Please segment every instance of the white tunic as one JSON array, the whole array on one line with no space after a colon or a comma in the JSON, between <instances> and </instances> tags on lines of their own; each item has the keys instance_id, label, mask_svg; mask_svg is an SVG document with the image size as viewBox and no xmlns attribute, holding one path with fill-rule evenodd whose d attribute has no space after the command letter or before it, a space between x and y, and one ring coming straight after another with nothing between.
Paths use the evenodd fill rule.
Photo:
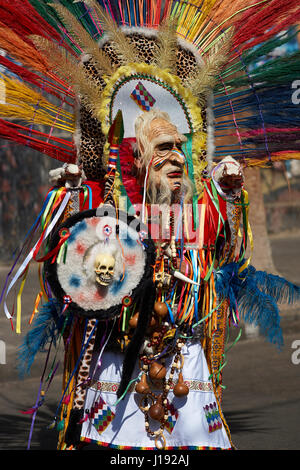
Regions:
<instances>
[{"instance_id":1,"label":"white tunic","mask_svg":"<svg viewBox=\"0 0 300 470\"><path fill-rule=\"evenodd\" d=\"M86 393L85 410L90 411L97 401L100 405L98 410L83 423L81 437L82 441L93 442L112 448L144 449L155 450L155 438L148 435L145 429L145 417L139 406L142 396L134 391L134 385L130 388L125 397L116 405L117 399L116 392L120 379L124 354L105 352L102 357L101 366L93 378L95 379ZM173 405L169 415L169 420L173 426L169 430L163 430L166 441L165 449L228 449L232 447L225 428L219 415L218 407L203 350L199 343L187 344L181 349L184 357L183 376L190 390L188 396L181 398L175 397L171 389L168 395L169 404ZM149 418L150 429L154 431L159 428L159 423ZM138 377L140 371L137 365L132 378ZM172 359L167 364L167 368L169 371ZM176 374L172 380L176 383ZM159 438L158 445L163 444Z\"/></svg>"}]
</instances>

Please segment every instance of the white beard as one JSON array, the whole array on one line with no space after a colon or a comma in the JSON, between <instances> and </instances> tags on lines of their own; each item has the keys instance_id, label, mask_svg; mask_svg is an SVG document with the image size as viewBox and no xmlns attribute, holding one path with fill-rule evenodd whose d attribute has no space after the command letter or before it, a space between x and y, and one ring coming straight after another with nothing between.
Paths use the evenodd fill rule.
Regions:
<instances>
[{"instance_id":1,"label":"white beard","mask_svg":"<svg viewBox=\"0 0 300 470\"><path fill-rule=\"evenodd\" d=\"M147 202L151 204L165 205L169 206L176 202L180 202L183 196L185 201L189 200L192 195L192 184L189 178L184 174L182 178L181 184L178 188L178 190L172 190L170 187L170 183L166 173L171 171L169 167L165 172L162 172L161 179L159 187L158 188L155 179L154 170L151 169L149 176L149 182L147 192Z\"/></svg>"}]
</instances>

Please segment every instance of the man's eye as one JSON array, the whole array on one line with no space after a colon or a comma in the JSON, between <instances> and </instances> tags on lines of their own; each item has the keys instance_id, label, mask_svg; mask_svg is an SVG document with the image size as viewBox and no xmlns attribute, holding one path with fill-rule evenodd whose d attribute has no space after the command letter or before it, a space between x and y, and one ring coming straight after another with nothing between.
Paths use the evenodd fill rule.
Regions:
<instances>
[{"instance_id":1,"label":"man's eye","mask_svg":"<svg viewBox=\"0 0 300 470\"><path fill-rule=\"evenodd\" d=\"M162 151L169 151L173 149L173 143L162 143L157 146L157 150Z\"/></svg>"}]
</instances>

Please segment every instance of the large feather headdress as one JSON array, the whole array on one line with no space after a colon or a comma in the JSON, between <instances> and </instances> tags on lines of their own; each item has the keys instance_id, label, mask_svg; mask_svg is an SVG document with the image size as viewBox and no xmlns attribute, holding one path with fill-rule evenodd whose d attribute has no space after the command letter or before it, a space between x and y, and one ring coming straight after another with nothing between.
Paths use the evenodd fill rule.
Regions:
<instances>
[{"instance_id":1,"label":"large feather headdress","mask_svg":"<svg viewBox=\"0 0 300 470\"><path fill-rule=\"evenodd\" d=\"M230 154L246 165L264 166L278 160L300 157L297 145L300 122L296 107L291 104L291 84L299 75L299 51L282 58L272 57L272 50L289 42L295 33L291 28L300 19L300 9L296 0L288 2L243 0L208 0L196 2L135 0L73 2L65 0L53 3L31 0L8 2L0 0L1 17L0 32L0 45L7 54L0 57L0 63L4 68L5 103L0 104L0 136L35 148L59 160L70 162L82 162L88 179L98 180L105 174L107 162L106 144L110 126L118 110L123 107L125 137L133 137L133 121L138 114L154 106L168 111L173 122L180 127L182 132L190 136L190 171L197 190L201 191L201 177L203 170L215 160ZM60 135L69 133L72 139Z\"/></svg>"},{"instance_id":2,"label":"large feather headdress","mask_svg":"<svg viewBox=\"0 0 300 470\"><path fill-rule=\"evenodd\" d=\"M94 41L71 12L63 5L52 5L59 17L85 52L77 62L70 53L51 41L40 36L31 37L34 44L50 65L53 71L66 81L79 98L81 109L98 123L98 139L100 134L100 125L104 143L111 125L120 109L125 117L124 122L124 138L134 138L134 123L139 114L157 108L168 113L172 121L183 134L193 135L193 144L191 152L194 169L193 173L196 186L199 192L201 175L209 156L205 151L207 135L205 109L210 107L210 97L224 65L228 59L232 38L231 28L218 38L204 60L199 51L186 41L177 37L178 19L177 15L165 17L157 28L136 27L132 28L118 26L107 12L96 2L89 0L88 4L103 31L100 41ZM101 162L105 169L105 156Z\"/></svg>"}]
</instances>

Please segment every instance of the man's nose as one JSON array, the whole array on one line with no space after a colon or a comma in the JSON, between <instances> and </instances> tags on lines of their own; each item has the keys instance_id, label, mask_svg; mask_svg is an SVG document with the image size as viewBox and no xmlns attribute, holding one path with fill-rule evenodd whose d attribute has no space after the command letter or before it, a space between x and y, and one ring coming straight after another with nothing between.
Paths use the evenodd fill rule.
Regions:
<instances>
[{"instance_id":1,"label":"man's nose","mask_svg":"<svg viewBox=\"0 0 300 470\"><path fill-rule=\"evenodd\" d=\"M179 162L182 166L185 162L185 156L181 150L180 150L175 146L172 151L172 154L171 159L177 162Z\"/></svg>"}]
</instances>

